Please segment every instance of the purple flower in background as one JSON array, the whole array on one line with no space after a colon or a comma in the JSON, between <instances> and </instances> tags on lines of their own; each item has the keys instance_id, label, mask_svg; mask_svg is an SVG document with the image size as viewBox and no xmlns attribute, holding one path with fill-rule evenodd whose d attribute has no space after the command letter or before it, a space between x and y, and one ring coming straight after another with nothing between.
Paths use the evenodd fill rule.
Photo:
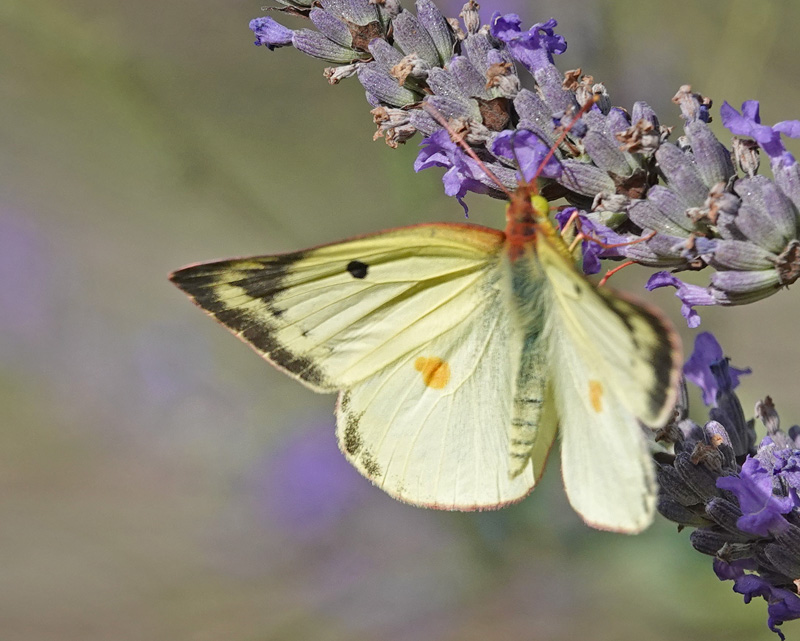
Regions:
<instances>
[{"instance_id":1,"label":"purple flower in background","mask_svg":"<svg viewBox=\"0 0 800 641\"><path fill-rule=\"evenodd\" d=\"M149 405L174 407L178 400L191 396L197 389L203 389L205 394L211 395L216 368L210 348L203 336L186 330L185 326L177 325L153 324L145 327L135 336L130 360L137 370L137 379L141 386L144 402Z\"/></svg>"},{"instance_id":2,"label":"purple flower in background","mask_svg":"<svg viewBox=\"0 0 800 641\"><path fill-rule=\"evenodd\" d=\"M0 334L5 340L3 345L11 350L18 347L17 342L22 339L39 340L50 320L58 317L57 310L52 308L54 303L54 286L57 290L59 281L53 276L60 273L54 266L52 253L47 235L22 214L0 206L0 276L4 285L0 289ZM0 354L9 355L3 348Z\"/></svg>"},{"instance_id":3,"label":"purple flower in background","mask_svg":"<svg viewBox=\"0 0 800 641\"><path fill-rule=\"evenodd\" d=\"M726 392L735 389L740 384L739 377L751 373L751 368L740 369L728 366L724 368L714 367L722 361L726 360L721 347L715 337L710 332L702 332L696 336L693 353L684 365L683 372L686 378L700 388L703 394L703 400L706 405L715 405L720 391Z\"/></svg>"},{"instance_id":4,"label":"purple flower in background","mask_svg":"<svg viewBox=\"0 0 800 641\"><path fill-rule=\"evenodd\" d=\"M286 531L289 536L301 538L311 538L325 532L361 502L369 491L369 487L347 462L337 447L331 425L324 425L318 428L304 430L290 436L285 442L271 450L266 460L255 469L254 488L258 495L257 499L265 521Z\"/></svg>"}]
</instances>

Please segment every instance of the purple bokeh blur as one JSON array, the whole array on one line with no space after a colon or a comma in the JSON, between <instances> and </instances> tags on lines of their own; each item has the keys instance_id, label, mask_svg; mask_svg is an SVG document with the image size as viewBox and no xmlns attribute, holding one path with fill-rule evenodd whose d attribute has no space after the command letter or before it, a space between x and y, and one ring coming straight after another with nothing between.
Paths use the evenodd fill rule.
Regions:
<instances>
[{"instance_id":1,"label":"purple bokeh blur","mask_svg":"<svg viewBox=\"0 0 800 641\"><path fill-rule=\"evenodd\" d=\"M262 518L270 527L282 530L290 538L308 539L325 533L350 511L356 508L370 491L370 485L345 459L337 447L333 422L292 434L283 442L270 450L261 463L256 466L252 481Z\"/></svg>"}]
</instances>

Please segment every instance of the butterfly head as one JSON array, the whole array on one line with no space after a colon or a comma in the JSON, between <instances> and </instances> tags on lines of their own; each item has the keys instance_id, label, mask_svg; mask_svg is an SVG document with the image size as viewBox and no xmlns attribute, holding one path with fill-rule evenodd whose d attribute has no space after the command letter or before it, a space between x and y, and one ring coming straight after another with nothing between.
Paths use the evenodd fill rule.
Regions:
<instances>
[{"instance_id":1,"label":"butterfly head","mask_svg":"<svg viewBox=\"0 0 800 641\"><path fill-rule=\"evenodd\" d=\"M550 207L548 201L536 191L534 184L524 182L520 182L516 190L512 193L506 211L506 236L512 260L521 256L528 250L533 252L537 234L547 237L557 244L560 239L558 232L550 219Z\"/></svg>"}]
</instances>

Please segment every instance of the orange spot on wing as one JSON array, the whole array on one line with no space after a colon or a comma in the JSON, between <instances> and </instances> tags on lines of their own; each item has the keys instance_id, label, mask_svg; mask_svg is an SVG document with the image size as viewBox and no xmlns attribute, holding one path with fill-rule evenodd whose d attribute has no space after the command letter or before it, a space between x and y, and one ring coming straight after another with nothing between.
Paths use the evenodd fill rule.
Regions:
<instances>
[{"instance_id":1,"label":"orange spot on wing","mask_svg":"<svg viewBox=\"0 0 800 641\"><path fill-rule=\"evenodd\" d=\"M594 380L589 380L589 395L592 408L598 413L602 411L602 402L603 388L601 382Z\"/></svg>"},{"instance_id":2,"label":"orange spot on wing","mask_svg":"<svg viewBox=\"0 0 800 641\"><path fill-rule=\"evenodd\" d=\"M451 374L449 364L438 357L418 357L415 361L414 368L422 374L423 381L426 386L436 389L443 389L449 381Z\"/></svg>"}]
</instances>

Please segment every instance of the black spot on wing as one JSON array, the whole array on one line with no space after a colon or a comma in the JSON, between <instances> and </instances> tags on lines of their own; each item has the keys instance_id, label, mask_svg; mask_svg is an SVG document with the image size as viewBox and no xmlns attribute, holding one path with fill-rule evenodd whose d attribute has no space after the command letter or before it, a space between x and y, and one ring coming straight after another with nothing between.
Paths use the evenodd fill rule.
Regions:
<instances>
[{"instance_id":1,"label":"black spot on wing","mask_svg":"<svg viewBox=\"0 0 800 641\"><path fill-rule=\"evenodd\" d=\"M358 260L354 260L349 262L346 268L349 273L355 278L362 279L366 277L368 272L368 265Z\"/></svg>"}]
</instances>

